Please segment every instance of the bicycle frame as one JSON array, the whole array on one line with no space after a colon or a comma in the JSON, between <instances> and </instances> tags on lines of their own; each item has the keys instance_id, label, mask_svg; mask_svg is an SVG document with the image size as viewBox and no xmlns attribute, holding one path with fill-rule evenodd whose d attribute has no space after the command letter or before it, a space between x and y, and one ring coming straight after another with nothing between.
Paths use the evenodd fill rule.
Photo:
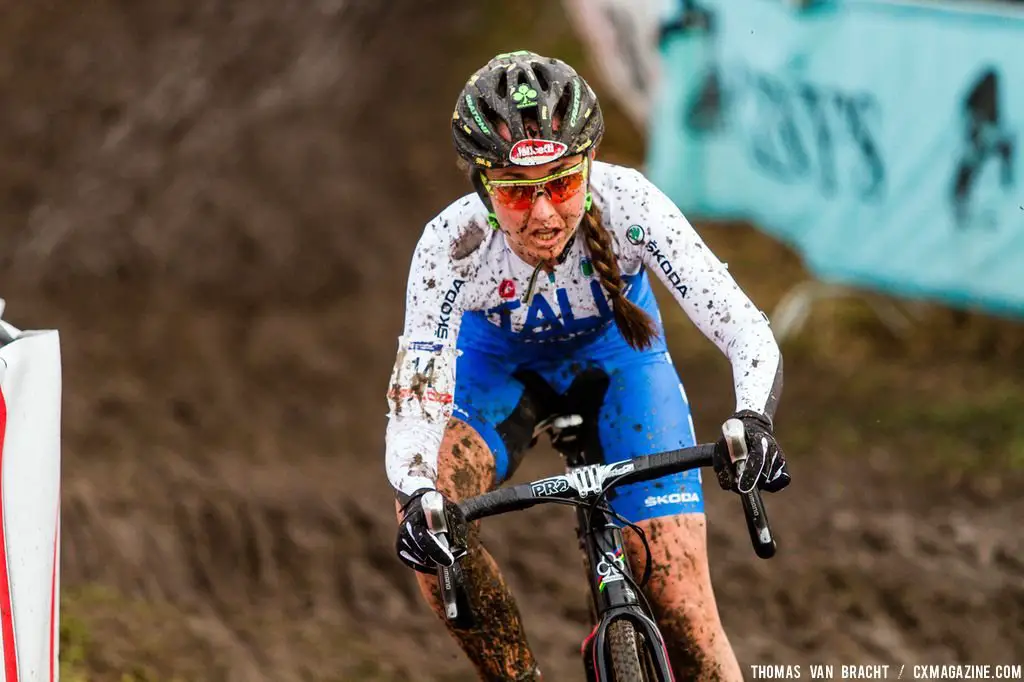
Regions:
<instances>
[{"instance_id":1,"label":"bicycle frame","mask_svg":"<svg viewBox=\"0 0 1024 682\"><path fill-rule=\"evenodd\" d=\"M665 474L711 464L716 445L706 444L609 464L590 463L577 438L573 436L565 439L552 438L552 442L566 460L567 473L506 488L502 488L459 502L467 521L528 508L540 503L561 501L576 504L577 534L588 570L594 628L583 644L582 651L588 682L609 682L612 678L606 646L608 629L619 619L628 619L643 639L643 650L652 666L647 666L657 682L674 682L663 638L646 604L636 592L621 527L613 522L613 515L592 502L601 498L606 485L616 485L623 481L651 480ZM459 565L438 567L438 587L448 620L457 628L471 627L473 617L466 598ZM741 497L751 539L758 557L769 558L775 554L775 543L759 491L755 489ZM447 542L447 521L440 493L428 492L420 499L430 531L440 542ZM742 422L731 418L722 427L733 465L745 466L747 453ZM546 427L557 431L583 423L578 415L554 418Z\"/></svg>"},{"instance_id":2,"label":"bicycle frame","mask_svg":"<svg viewBox=\"0 0 1024 682\"><path fill-rule=\"evenodd\" d=\"M588 569L593 613L596 623L590 634L584 641L581 650L589 682L602 682L613 679L607 658L600 653L605 651L606 637L609 626L618 618L627 618L632 622L637 633L643 636L647 651L653 661L659 682L674 682L663 638L654 620L636 594L627 577L632 577L622 531L603 510L576 507L577 526Z\"/></svg>"}]
</instances>

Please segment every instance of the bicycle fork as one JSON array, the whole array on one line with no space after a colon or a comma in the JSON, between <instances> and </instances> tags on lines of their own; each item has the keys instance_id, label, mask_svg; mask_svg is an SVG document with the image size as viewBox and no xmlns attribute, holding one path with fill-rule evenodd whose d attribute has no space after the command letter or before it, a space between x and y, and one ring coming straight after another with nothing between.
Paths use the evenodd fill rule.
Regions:
<instances>
[{"instance_id":1,"label":"bicycle fork","mask_svg":"<svg viewBox=\"0 0 1024 682\"><path fill-rule=\"evenodd\" d=\"M674 682L664 640L652 617L643 606L633 586L633 576L625 546L622 529L613 523L603 511L592 510L591 524L587 524L588 508L577 507L578 536L591 590L591 613L593 628L581 645L581 653L588 682L600 682L613 679L604 653L608 628L617 619L624 618L631 621L637 634L642 635L644 648L650 655L660 682ZM592 528L589 534L581 529Z\"/></svg>"}]
</instances>

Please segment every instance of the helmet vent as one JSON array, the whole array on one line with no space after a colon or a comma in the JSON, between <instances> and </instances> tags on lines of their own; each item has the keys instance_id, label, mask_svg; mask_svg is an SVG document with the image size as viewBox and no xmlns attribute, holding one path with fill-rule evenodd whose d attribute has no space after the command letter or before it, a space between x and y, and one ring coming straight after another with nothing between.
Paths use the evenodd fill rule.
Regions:
<instances>
[{"instance_id":1,"label":"helmet vent","mask_svg":"<svg viewBox=\"0 0 1024 682\"><path fill-rule=\"evenodd\" d=\"M565 145L572 150L588 149L599 143L604 133L604 121L596 96L581 75L565 62L526 51L499 54L476 72L463 87L451 127L456 150L462 159L476 168L506 168L515 163L510 157L511 149L522 140L539 138Z\"/></svg>"},{"instance_id":2,"label":"helmet vent","mask_svg":"<svg viewBox=\"0 0 1024 682\"><path fill-rule=\"evenodd\" d=\"M546 92L550 89L550 85L546 70L542 65L533 63L532 68L541 90Z\"/></svg>"},{"instance_id":3,"label":"helmet vent","mask_svg":"<svg viewBox=\"0 0 1024 682\"><path fill-rule=\"evenodd\" d=\"M562 127L568 125L567 117L572 100L572 87L570 81L565 87L562 94L557 103L552 114L552 123Z\"/></svg>"},{"instance_id":4,"label":"helmet vent","mask_svg":"<svg viewBox=\"0 0 1024 682\"><path fill-rule=\"evenodd\" d=\"M497 125L501 120L501 118L495 110L490 106L486 100L482 98L478 98L477 103L479 111L484 120L492 131L497 131Z\"/></svg>"}]
</instances>

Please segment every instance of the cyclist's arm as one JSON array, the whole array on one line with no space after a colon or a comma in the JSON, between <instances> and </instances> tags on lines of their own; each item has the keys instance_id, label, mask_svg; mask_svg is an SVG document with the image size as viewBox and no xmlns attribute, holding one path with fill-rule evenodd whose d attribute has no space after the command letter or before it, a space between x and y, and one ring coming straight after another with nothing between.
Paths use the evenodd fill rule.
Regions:
<instances>
[{"instance_id":1,"label":"cyclist's arm","mask_svg":"<svg viewBox=\"0 0 1024 682\"><path fill-rule=\"evenodd\" d=\"M748 409L773 417L782 389L782 356L767 318L740 288L721 261L712 253L675 204L653 184L634 170L636 175L634 193L637 197L631 207L645 233L643 244L634 244L627 238L622 240L624 250L630 251L660 279L700 331L727 356L732 366L737 410Z\"/></svg>"},{"instance_id":2,"label":"cyclist's arm","mask_svg":"<svg viewBox=\"0 0 1024 682\"><path fill-rule=\"evenodd\" d=\"M450 241L436 221L427 227L415 250L407 286L405 322L388 388L389 419L386 434L386 469L389 481L396 490L410 494L418 489L435 487L438 455L443 435L453 408L457 351L455 346L466 294L467 274L452 265L449 256Z\"/></svg>"}]
</instances>

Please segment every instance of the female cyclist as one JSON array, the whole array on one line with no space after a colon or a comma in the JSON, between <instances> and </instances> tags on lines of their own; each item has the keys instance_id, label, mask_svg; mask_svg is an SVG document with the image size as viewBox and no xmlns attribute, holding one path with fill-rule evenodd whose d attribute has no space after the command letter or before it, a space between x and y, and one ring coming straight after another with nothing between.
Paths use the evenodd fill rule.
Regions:
<instances>
[{"instance_id":1,"label":"female cyclist","mask_svg":"<svg viewBox=\"0 0 1024 682\"><path fill-rule=\"evenodd\" d=\"M782 386L782 357L765 316L751 303L673 203L637 171L594 160L604 129L601 110L590 86L566 63L525 51L497 55L467 80L452 117L453 142L476 191L449 205L427 225L415 251L408 280L405 321L388 393L390 411L386 437L386 471L397 493L399 558L415 570L426 601L443 618L436 592L436 567L461 557L479 627L452 633L484 680L540 680L514 601L492 557L449 504L459 534L469 546L454 554L431 540L419 501L425 491L437 489L451 502L485 492L507 481L530 443L538 407L529 389L512 375L522 369L533 370L560 392L585 368L601 368L611 380L599 417L599 443L606 463L693 445L695 436L686 395L665 346L659 310L648 279L648 268L667 286L678 305L732 363L737 416L747 427L751 464L738 482L727 465L715 464L724 489L779 491L789 483L784 457L773 436L773 416ZM720 622L709 576L700 472L694 471L619 489L611 508L646 531L655 565L647 589L678 679L742 680L738 664ZM627 529L627 546L636 567L644 560L641 539Z\"/></svg>"}]
</instances>

